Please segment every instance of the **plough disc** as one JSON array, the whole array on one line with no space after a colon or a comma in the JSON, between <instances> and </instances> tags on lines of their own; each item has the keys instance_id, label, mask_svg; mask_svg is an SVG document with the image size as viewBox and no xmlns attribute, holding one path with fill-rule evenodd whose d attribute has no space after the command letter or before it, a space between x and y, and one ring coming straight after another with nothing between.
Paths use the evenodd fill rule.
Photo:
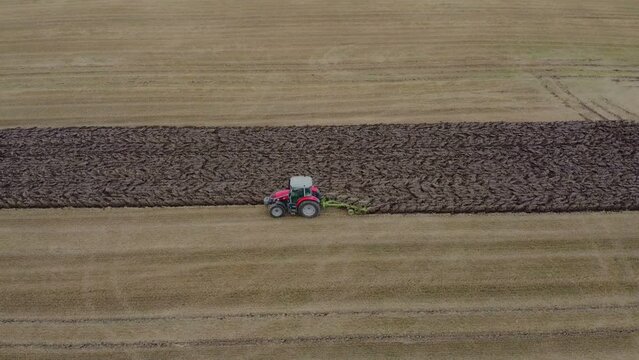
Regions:
<instances>
[{"instance_id":1,"label":"plough disc","mask_svg":"<svg viewBox=\"0 0 639 360\"><path fill-rule=\"evenodd\" d=\"M366 214L368 210L366 207L346 203L335 200L324 198L323 197L320 203L323 208L331 208L329 207L338 208L346 208L349 215L357 215Z\"/></svg>"}]
</instances>

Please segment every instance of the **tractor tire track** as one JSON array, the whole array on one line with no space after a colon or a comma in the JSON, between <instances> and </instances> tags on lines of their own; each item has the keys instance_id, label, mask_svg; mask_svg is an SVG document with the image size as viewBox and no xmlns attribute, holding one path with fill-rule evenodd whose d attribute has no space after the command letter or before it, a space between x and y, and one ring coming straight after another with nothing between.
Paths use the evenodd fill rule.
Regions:
<instances>
[{"instance_id":1,"label":"tractor tire track","mask_svg":"<svg viewBox=\"0 0 639 360\"><path fill-rule=\"evenodd\" d=\"M591 103L593 107L595 107L599 109L601 113L606 113L610 115L612 117L606 117L607 119L614 120L624 120L624 118L620 115L608 107L595 100L591 100L590 103Z\"/></svg>"},{"instance_id":2,"label":"tractor tire track","mask_svg":"<svg viewBox=\"0 0 639 360\"><path fill-rule=\"evenodd\" d=\"M566 306L503 307L470 308L462 309L458 308L444 309L396 309L374 310L348 310L326 311L271 312L258 312L203 315L148 316L132 317L86 318L51 319L53 318L31 319L5 318L0 320L0 324L20 323L25 324L73 324L96 323L105 324L109 323L132 322L136 323L156 321L197 320L222 320L244 318L253 319L290 318L309 317L313 318L335 316L384 316L395 315L408 316L431 315L461 315L507 313L532 313L536 312L549 313L574 312L585 311L591 312L596 311L613 311L639 309L639 303L609 305L601 304Z\"/></svg>"},{"instance_id":3,"label":"tractor tire track","mask_svg":"<svg viewBox=\"0 0 639 360\"><path fill-rule=\"evenodd\" d=\"M623 107L617 104L616 104L609 99L604 97L603 100L607 105L616 109L622 112L626 115L624 116L629 116L628 120L629 119L635 120L639 120L639 114L634 113Z\"/></svg>"},{"instance_id":4,"label":"tractor tire track","mask_svg":"<svg viewBox=\"0 0 639 360\"><path fill-rule=\"evenodd\" d=\"M267 193L284 186L289 175L304 174L312 176L325 193L338 200L355 201L370 207L371 212L407 213L412 212L541 212L639 209L639 124L628 121L579 122L549 123L451 123L429 124L283 127L145 127L133 128L103 127L10 129L0 130L0 208L90 207L220 205L238 205L259 204Z\"/></svg>"},{"instance_id":5,"label":"tractor tire track","mask_svg":"<svg viewBox=\"0 0 639 360\"><path fill-rule=\"evenodd\" d=\"M587 104L580 98L573 93L560 79L557 75L552 77L558 88L559 88L568 96L576 101L576 103L584 109L598 117L598 119L593 120L610 120L606 116Z\"/></svg>"},{"instance_id":6,"label":"tractor tire track","mask_svg":"<svg viewBox=\"0 0 639 360\"><path fill-rule=\"evenodd\" d=\"M335 336L308 337L258 338L208 339L198 339L181 341L169 340L157 340L130 342L96 342L74 343L8 343L0 342L0 348L21 348L51 350L57 349L66 350L72 350L138 348L145 349L162 348L174 346L202 347L243 346L252 346L278 344L296 345L303 344L361 343L378 343L391 342L414 343L454 342L467 341L496 341L506 339L537 339L560 338L589 337L623 337L633 335L639 332L639 327L627 328L566 329L547 331L498 331L455 333L411 334L359 334Z\"/></svg>"},{"instance_id":7,"label":"tractor tire track","mask_svg":"<svg viewBox=\"0 0 639 360\"><path fill-rule=\"evenodd\" d=\"M571 100L574 100L566 97L562 90L552 81L551 82L551 77L547 77L538 75L535 76L543 87L547 91L555 98L568 108L574 111L584 120L592 120L586 116L582 108L577 104L573 104Z\"/></svg>"}]
</instances>

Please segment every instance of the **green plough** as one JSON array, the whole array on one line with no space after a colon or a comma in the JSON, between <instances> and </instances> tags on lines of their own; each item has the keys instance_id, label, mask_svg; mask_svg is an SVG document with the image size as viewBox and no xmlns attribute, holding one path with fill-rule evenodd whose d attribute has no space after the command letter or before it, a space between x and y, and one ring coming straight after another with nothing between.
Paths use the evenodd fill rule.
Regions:
<instances>
[{"instance_id":1,"label":"green plough","mask_svg":"<svg viewBox=\"0 0 639 360\"><path fill-rule=\"evenodd\" d=\"M322 208L346 208L349 215L362 215L367 213L368 209L367 207L350 204L342 202L335 200L324 198L321 199L320 204Z\"/></svg>"}]
</instances>

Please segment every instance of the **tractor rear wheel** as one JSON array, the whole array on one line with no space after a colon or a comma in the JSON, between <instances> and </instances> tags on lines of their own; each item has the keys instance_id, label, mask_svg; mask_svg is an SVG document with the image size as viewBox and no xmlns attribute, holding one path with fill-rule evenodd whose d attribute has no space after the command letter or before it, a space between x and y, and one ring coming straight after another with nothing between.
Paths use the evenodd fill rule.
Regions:
<instances>
[{"instance_id":1,"label":"tractor rear wheel","mask_svg":"<svg viewBox=\"0 0 639 360\"><path fill-rule=\"evenodd\" d=\"M284 206L280 204L273 204L268 207L270 215L274 218L279 218L285 215L286 214L286 210Z\"/></svg>"},{"instance_id":2,"label":"tractor rear wheel","mask_svg":"<svg viewBox=\"0 0 639 360\"><path fill-rule=\"evenodd\" d=\"M314 201L305 201L300 204L300 205L298 209L298 213L302 216L306 218L312 218L318 216L320 212L320 207L318 203Z\"/></svg>"}]
</instances>

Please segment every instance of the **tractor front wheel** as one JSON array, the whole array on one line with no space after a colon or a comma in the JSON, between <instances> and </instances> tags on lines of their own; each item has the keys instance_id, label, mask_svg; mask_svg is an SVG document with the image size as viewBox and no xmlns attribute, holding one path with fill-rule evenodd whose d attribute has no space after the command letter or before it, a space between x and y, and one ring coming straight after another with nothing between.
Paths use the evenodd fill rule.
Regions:
<instances>
[{"instance_id":1,"label":"tractor front wheel","mask_svg":"<svg viewBox=\"0 0 639 360\"><path fill-rule=\"evenodd\" d=\"M270 215L274 218L279 218L285 215L286 214L286 210L284 206L280 204L273 204L269 206L269 211Z\"/></svg>"},{"instance_id":2,"label":"tractor front wheel","mask_svg":"<svg viewBox=\"0 0 639 360\"><path fill-rule=\"evenodd\" d=\"M320 212L320 207L318 203L314 201L305 201L300 204L299 209L299 214L304 217L307 218L312 218L318 216Z\"/></svg>"}]
</instances>

